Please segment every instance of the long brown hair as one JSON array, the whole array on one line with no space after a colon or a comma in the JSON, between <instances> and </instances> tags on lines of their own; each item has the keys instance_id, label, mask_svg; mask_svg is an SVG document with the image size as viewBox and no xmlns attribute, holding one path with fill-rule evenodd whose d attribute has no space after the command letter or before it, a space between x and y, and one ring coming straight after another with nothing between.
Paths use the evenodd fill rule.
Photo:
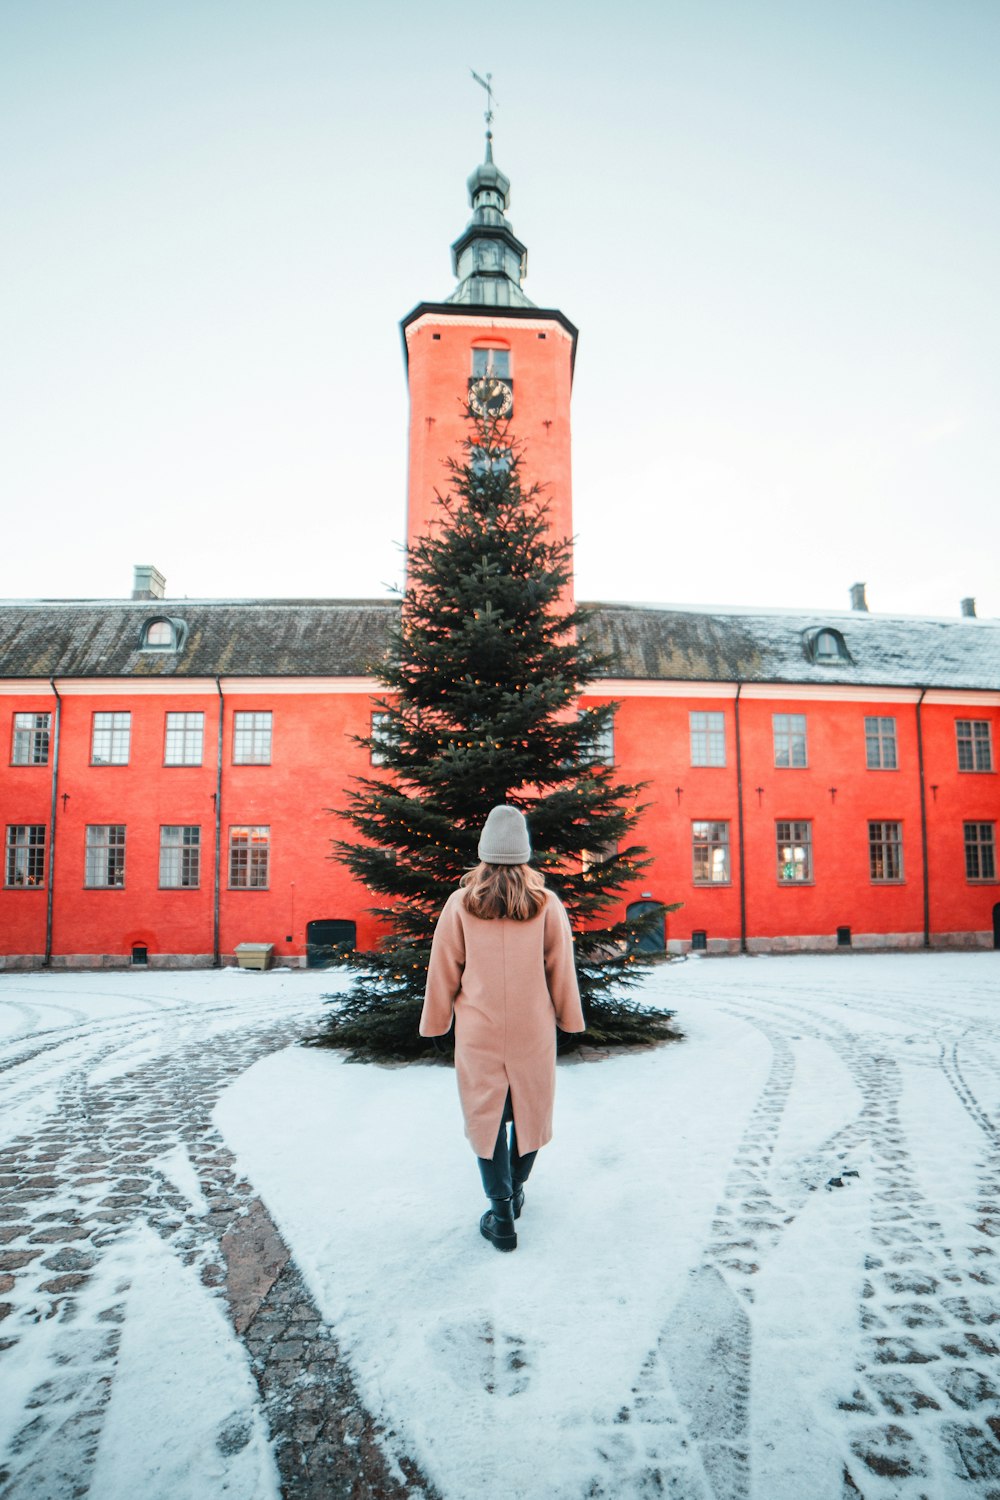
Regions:
<instances>
[{"instance_id":1,"label":"long brown hair","mask_svg":"<svg viewBox=\"0 0 1000 1500\"><path fill-rule=\"evenodd\" d=\"M545 904L545 882L542 874L525 864L515 865L496 865L482 862L462 877L461 885L465 890L465 906L472 915L485 920L507 917L522 921L535 917Z\"/></svg>"}]
</instances>

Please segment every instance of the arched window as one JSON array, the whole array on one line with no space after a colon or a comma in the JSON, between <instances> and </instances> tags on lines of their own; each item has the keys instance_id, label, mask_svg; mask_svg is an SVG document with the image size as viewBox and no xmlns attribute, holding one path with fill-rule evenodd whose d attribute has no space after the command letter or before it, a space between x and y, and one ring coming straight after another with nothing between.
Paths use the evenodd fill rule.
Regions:
<instances>
[{"instance_id":1,"label":"arched window","mask_svg":"<svg viewBox=\"0 0 1000 1500\"><path fill-rule=\"evenodd\" d=\"M851 662L852 658L840 631L830 627L823 627L807 634L805 642L806 655L812 662L822 665L834 665L843 662Z\"/></svg>"},{"instance_id":2,"label":"arched window","mask_svg":"<svg viewBox=\"0 0 1000 1500\"><path fill-rule=\"evenodd\" d=\"M139 649L174 651L180 649L185 631L182 621L161 617L146 622L143 627Z\"/></svg>"}]
</instances>

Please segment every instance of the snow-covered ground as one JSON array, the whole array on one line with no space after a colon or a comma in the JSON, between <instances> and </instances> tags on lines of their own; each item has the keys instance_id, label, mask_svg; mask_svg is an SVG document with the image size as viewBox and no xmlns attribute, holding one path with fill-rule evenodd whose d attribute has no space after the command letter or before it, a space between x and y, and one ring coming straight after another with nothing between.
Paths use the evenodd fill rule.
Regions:
<instances>
[{"instance_id":1,"label":"snow-covered ground","mask_svg":"<svg viewBox=\"0 0 1000 1500\"><path fill-rule=\"evenodd\" d=\"M947 1500L1000 1494L1000 954L851 955L671 962L650 974L646 995L675 1009L685 1040L653 1051L560 1066L554 1142L541 1153L528 1188L516 1255L499 1255L477 1234L482 1190L461 1126L453 1072L443 1067L373 1068L291 1045L263 1054L224 1088L211 1118L284 1237L394 1457L409 1456L445 1500L471 1500L487 1489L514 1500L671 1495L677 1500ZM119 1276L122 1336L90 1481L98 1500L270 1496L278 1492L243 1347L213 1294L140 1223L108 1248L109 1262L78 1295L81 1330L107 1305L107 1278ZM0 981L0 999L40 1013L10 1018L7 1055L15 1135L42 1128L73 1071L125 1086L137 1065L188 1042L260 1027L273 1015L316 1016L329 975L26 976ZM193 1145L178 1121L160 1163L199 1214ZM41 1362L27 1337L5 1354L19 1411ZM143 1435L156 1402L171 1415L171 1443ZM234 1458L216 1434L228 1424L242 1435ZM31 1025L47 1050L29 1060Z\"/></svg>"}]
</instances>

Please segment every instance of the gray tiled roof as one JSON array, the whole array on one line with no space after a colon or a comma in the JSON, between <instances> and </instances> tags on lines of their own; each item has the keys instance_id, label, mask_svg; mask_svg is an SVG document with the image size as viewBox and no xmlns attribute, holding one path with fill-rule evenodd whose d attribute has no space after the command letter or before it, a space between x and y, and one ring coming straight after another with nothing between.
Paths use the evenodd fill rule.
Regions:
<instances>
[{"instance_id":1,"label":"gray tiled roof","mask_svg":"<svg viewBox=\"0 0 1000 1500\"><path fill-rule=\"evenodd\" d=\"M367 674L380 662L398 605L394 600L292 600L200 601L167 599L159 601L0 602L0 678L68 677L351 676ZM614 659L613 676L639 679L779 683L822 683L1000 689L1000 621L965 618L940 619L847 612L814 612L600 603L587 605L594 644ZM182 622L185 634L178 652L141 650L139 644L144 623L164 616ZM806 646L811 634L825 626L841 633L851 659L826 665L811 660Z\"/></svg>"},{"instance_id":2,"label":"gray tiled roof","mask_svg":"<svg viewBox=\"0 0 1000 1500\"><path fill-rule=\"evenodd\" d=\"M397 617L399 605L391 600L295 600L201 601L166 599L161 600L0 603L0 677L81 677L334 676L356 676L370 672L384 653L389 624ZM139 649L145 623L165 617L182 623L184 630L180 651Z\"/></svg>"},{"instance_id":3,"label":"gray tiled roof","mask_svg":"<svg viewBox=\"0 0 1000 1500\"><path fill-rule=\"evenodd\" d=\"M864 611L826 612L614 604L593 605L593 643L621 664L624 678L776 683L818 683L1000 689L1000 620L959 617L950 619L872 614ZM811 660L807 643L824 626L840 634L850 658L829 664Z\"/></svg>"}]
</instances>

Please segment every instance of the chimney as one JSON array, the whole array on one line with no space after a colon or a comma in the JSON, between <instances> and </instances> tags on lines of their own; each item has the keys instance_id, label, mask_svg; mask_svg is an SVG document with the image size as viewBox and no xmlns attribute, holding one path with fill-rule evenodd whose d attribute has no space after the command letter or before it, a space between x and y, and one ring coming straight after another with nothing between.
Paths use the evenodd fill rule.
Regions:
<instances>
[{"instance_id":1,"label":"chimney","mask_svg":"<svg viewBox=\"0 0 1000 1500\"><path fill-rule=\"evenodd\" d=\"M960 605L961 615L970 618L976 618L976 602L974 597L967 597L960 600Z\"/></svg>"},{"instance_id":2,"label":"chimney","mask_svg":"<svg viewBox=\"0 0 1000 1500\"><path fill-rule=\"evenodd\" d=\"M863 582L859 582L852 585L850 589L851 609L855 611L868 612L868 605L866 597L866 584Z\"/></svg>"},{"instance_id":3,"label":"chimney","mask_svg":"<svg viewBox=\"0 0 1000 1500\"><path fill-rule=\"evenodd\" d=\"M165 578L156 568L150 565L135 565L132 595L132 600L144 600L163 599L165 592Z\"/></svg>"}]
</instances>

